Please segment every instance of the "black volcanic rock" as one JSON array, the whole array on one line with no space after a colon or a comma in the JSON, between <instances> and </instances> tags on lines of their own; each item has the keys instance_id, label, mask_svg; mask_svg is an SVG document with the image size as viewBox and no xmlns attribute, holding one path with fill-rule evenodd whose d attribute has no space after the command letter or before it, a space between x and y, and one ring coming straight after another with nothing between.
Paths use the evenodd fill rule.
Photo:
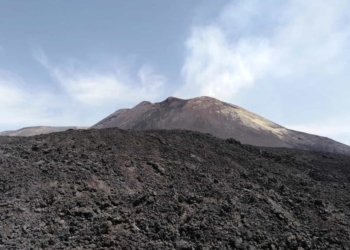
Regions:
<instances>
[{"instance_id":1,"label":"black volcanic rock","mask_svg":"<svg viewBox=\"0 0 350 250\"><path fill-rule=\"evenodd\" d=\"M345 145L328 138L290 130L246 110L237 106L208 97L202 97L186 100L173 97L169 97L165 101L158 103L142 102L133 108L118 110L92 127L97 129L117 127L124 129L142 130L157 129L180 129L196 131L204 133L209 133L220 138L234 138L244 144L248 144L257 146L276 147L285 147L338 153L350 155L350 146Z\"/></svg>"},{"instance_id":2,"label":"black volcanic rock","mask_svg":"<svg viewBox=\"0 0 350 250\"><path fill-rule=\"evenodd\" d=\"M233 139L224 140L205 134L188 131L129 131L113 128L70 131L30 137L0 137L0 249L250 249L350 249L350 156L282 148L260 148L241 144Z\"/></svg>"}]
</instances>

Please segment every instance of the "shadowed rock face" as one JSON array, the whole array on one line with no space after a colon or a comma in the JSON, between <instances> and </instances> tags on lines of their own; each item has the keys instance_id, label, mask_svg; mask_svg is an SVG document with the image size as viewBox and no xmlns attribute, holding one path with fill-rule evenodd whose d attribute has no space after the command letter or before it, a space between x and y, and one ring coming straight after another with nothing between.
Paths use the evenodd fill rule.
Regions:
<instances>
[{"instance_id":1,"label":"shadowed rock face","mask_svg":"<svg viewBox=\"0 0 350 250\"><path fill-rule=\"evenodd\" d=\"M173 97L170 97L159 103L142 102L133 108L119 110L91 127L97 129L117 127L124 129L144 130L157 129L182 129L209 133L220 138L233 138L245 144L249 144L257 146L276 147L284 147L304 149L346 154L350 154L350 147L327 138L291 130L281 126L233 104L226 103L216 99L208 97L201 97L185 100Z\"/></svg>"},{"instance_id":2,"label":"shadowed rock face","mask_svg":"<svg viewBox=\"0 0 350 250\"><path fill-rule=\"evenodd\" d=\"M0 136L32 136L36 135L52 133L57 132L62 132L67 130L70 129L76 130L77 129L85 129L85 127L68 126L62 127L39 126L34 126L36 127L28 127L17 130L9 131L5 131L0 133Z\"/></svg>"}]
</instances>

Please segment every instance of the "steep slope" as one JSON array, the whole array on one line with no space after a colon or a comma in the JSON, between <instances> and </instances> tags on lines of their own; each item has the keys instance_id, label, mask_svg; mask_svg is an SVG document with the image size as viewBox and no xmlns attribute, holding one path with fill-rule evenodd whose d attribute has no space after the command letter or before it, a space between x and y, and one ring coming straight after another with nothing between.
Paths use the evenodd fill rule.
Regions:
<instances>
[{"instance_id":1,"label":"steep slope","mask_svg":"<svg viewBox=\"0 0 350 250\"><path fill-rule=\"evenodd\" d=\"M350 154L350 147L327 138L291 130L290 130L237 106L208 97L202 97L186 100L170 97L164 101L159 103L143 102L131 109L127 109L119 110L98 123L92 127L98 129L105 128L118 127L124 129L146 130L151 129L182 129L209 133L220 138L233 138L243 143L257 146L278 147L286 147L339 153L346 154Z\"/></svg>"},{"instance_id":2,"label":"steep slope","mask_svg":"<svg viewBox=\"0 0 350 250\"><path fill-rule=\"evenodd\" d=\"M75 130L78 129L86 129L86 127L66 126L60 127L40 126L36 126L34 127L28 127L17 130L0 132L0 136L31 136L50 133L66 131L66 130L71 129Z\"/></svg>"},{"instance_id":3,"label":"steep slope","mask_svg":"<svg viewBox=\"0 0 350 250\"><path fill-rule=\"evenodd\" d=\"M232 139L224 140L212 136L190 131L124 131L114 128L99 130L78 130L31 137L0 137L0 249L191 249L239 249L246 250L269 249L349 249L350 243L350 156L288 149L257 148L240 144Z\"/></svg>"}]
</instances>

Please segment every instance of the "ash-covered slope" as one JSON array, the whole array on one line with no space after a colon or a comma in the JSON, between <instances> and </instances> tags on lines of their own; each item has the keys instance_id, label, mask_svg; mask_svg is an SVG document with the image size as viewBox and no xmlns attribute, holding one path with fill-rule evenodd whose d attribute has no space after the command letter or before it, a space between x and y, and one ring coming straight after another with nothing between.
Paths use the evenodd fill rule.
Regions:
<instances>
[{"instance_id":1,"label":"ash-covered slope","mask_svg":"<svg viewBox=\"0 0 350 250\"><path fill-rule=\"evenodd\" d=\"M200 133L187 131L127 131L115 129L69 131L32 137L0 137L0 249L244 249L350 249L350 156L287 149L257 148L240 144L232 139L224 140Z\"/></svg>"},{"instance_id":2,"label":"ash-covered slope","mask_svg":"<svg viewBox=\"0 0 350 250\"><path fill-rule=\"evenodd\" d=\"M186 100L170 97L164 101L159 103L143 102L131 109L127 109L119 110L96 124L91 128L105 128L118 127L124 129L146 130L151 129L182 129L209 133L220 138L233 138L243 143L257 146L278 147L285 147L338 153L350 155L350 146L345 145L328 138L290 130L237 106L208 97L202 97Z\"/></svg>"},{"instance_id":3,"label":"ash-covered slope","mask_svg":"<svg viewBox=\"0 0 350 250\"><path fill-rule=\"evenodd\" d=\"M15 130L0 132L0 136L32 136L36 135L52 133L57 132L61 132L65 131L69 129L74 129L72 130L79 129L86 129L86 127L67 126L57 127L59 126L54 127L48 126L35 126L33 127L28 127L17 130Z\"/></svg>"}]
</instances>

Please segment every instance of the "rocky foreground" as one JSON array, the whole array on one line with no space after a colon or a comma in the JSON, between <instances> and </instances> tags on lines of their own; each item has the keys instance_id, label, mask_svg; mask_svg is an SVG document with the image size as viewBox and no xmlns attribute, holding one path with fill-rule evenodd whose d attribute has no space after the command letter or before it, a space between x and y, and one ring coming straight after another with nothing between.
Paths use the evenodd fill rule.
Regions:
<instances>
[{"instance_id":1,"label":"rocky foreground","mask_svg":"<svg viewBox=\"0 0 350 250\"><path fill-rule=\"evenodd\" d=\"M223 140L209 135L186 131L128 131L115 129L69 131L26 138L16 137L0 137L0 249L250 249L350 249L350 156L286 149L268 149L242 145L233 139Z\"/></svg>"}]
</instances>

